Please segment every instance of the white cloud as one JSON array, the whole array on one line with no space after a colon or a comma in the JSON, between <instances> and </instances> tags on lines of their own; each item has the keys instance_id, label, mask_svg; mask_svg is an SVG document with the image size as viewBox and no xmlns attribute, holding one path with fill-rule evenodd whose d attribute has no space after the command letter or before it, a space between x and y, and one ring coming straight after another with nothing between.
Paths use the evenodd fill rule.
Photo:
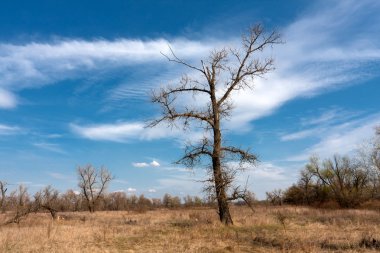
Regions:
<instances>
[{"instance_id":1,"label":"white cloud","mask_svg":"<svg viewBox=\"0 0 380 253\"><path fill-rule=\"evenodd\" d=\"M316 95L334 89L341 88L358 83L379 74L375 71L371 71L371 66L380 62L380 46L378 42L380 38L380 28L360 25L361 20L365 19L369 6L380 11L380 5L372 5L372 1L356 2L350 1L350 4L343 4L337 0L332 3L314 11L312 15L308 14L283 29L283 36L287 43L275 47L272 53L275 59L276 70L268 75L263 79L257 79L252 85L254 90L243 90L232 95L235 110L230 120L225 123L227 129L238 131L249 128L249 123L256 119L269 115L285 103L296 98L303 98ZM361 37L349 37L349 44L340 39L343 31L356 30L360 26ZM162 83L170 83L178 78L162 76ZM319 120L326 121L334 115L325 115ZM365 34L375 34L369 29L376 29L377 35L371 36ZM237 41L230 40L221 43L232 44ZM301 132L300 136L312 134L309 132ZM351 18L354 13L359 19ZM289 138L302 138L297 136L289 136ZM268 55L271 52L263 52ZM190 103L186 98L186 103Z\"/></svg>"},{"instance_id":2,"label":"white cloud","mask_svg":"<svg viewBox=\"0 0 380 253\"><path fill-rule=\"evenodd\" d=\"M275 189L286 189L293 183L297 180L297 176L299 171L302 167L297 164L292 165L288 164L285 166L280 166L270 161L265 161L258 163L258 165L239 174L236 179L236 184L244 187L248 182L247 188L255 193L259 199L265 199L265 192L269 192Z\"/></svg>"},{"instance_id":3,"label":"white cloud","mask_svg":"<svg viewBox=\"0 0 380 253\"><path fill-rule=\"evenodd\" d=\"M155 193L158 192L154 189L149 189L148 192L151 193Z\"/></svg>"},{"instance_id":4,"label":"white cloud","mask_svg":"<svg viewBox=\"0 0 380 253\"><path fill-rule=\"evenodd\" d=\"M16 99L15 95L10 92L6 90L1 88L1 85L0 87L0 109L8 109L16 107L17 103L17 99Z\"/></svg>"},{"instance_id":5,"label":"white cloud","mask_svg":"<svg viewBox=\"0 0 380 253\"><path fill-rule=\"evenodd\" d=\"M286 28L287 41L289 51L283 52L289 56L293 55L299 61L306 63L311 60L319 62L326 62L355 59L359 60L363 59L365 60L379 58L380 55L379 46L376 42L379 35L372 33L380 29L376 24L380 19L377 13L380 7L377 1L370 0L356 1L351 0L345 1L333 0L328 2L321 1L312 8L300 18ZM302 57L297 54L301 52L308 52Z\"/></svg>"},{"instance_id":6,"label":"white cloud","mask_svg":"<svg viewBox=\"0 0 380 253\"><path fill-rule=\"evenodd\" d=\"M283 29L282 34L286 43L275 47L273 53L275 60L276 70L264 79L260 79L255 82L253 91L242 91L234 95L233 99L236 109L231 119L227 124L229 129L240 129L251 121L273 113L278 108L285 103L295 98L312 96L330 90L344 87L361 82L375 75L379 75L377 71L371 71L371 67L380 62L380 27L373 25L380 22L380 16L376 14L380 9L380 5L370 1L331 1L328 5L314 9L287 27ZM352 36L352 31L360 30L360 36ZM364 25L360 22L367 19L368 24ZM368 12L373 13L368 16Z\"/></svg>"},{"instance_id":7,"label":"white cloud","mask_svg":"<svg viewBox=\"0 0 380 253\"><path fill-rule=\"evenodd\" d=\"M141 135L144 129L144 124L137 122L135 123L127 123L105 124L85 126L80 126L76 124L70 124L70 129L82 137L94 140L106 140L119 142L123 142L131 139L135 139L136 137Z\"/></svg>"},{"instance_id":8,"label":"white cloud","mask_svg":"<svg viewBox=\"0 0 380 253\"><path fill-rule=\"evenodd\" d=\"M138 168L149 167L149 164L144 162L138 162L136 163L132 163L133 166Z\"/></svg>"},{"instance_id":9,"label":"white cloud","mask_svg":"<svg viewBox=\"0 0 380 253\"><path fill-rule=\"evenodd\" d=\"M372 15L380 10L380 6L373 1L363 1L333 1L322 8L314 9L283 29L285 44L276 46L272 53L276 61L277 70L263 79L256 80L253 91L245 91L234 94L233 99L236 108L230 121L225 122L227 129L238 131L249 127L249 122L270 114L285 103L295 98L312 96L333 88L343 87L375 75L367 66L380 61L380 40L379 15ZM168 53L169 44L180 57L193 62L207 56L210 50L221 45L236 45L238 37L219 40L207 38L201 41L194 41L183 39L166 40L159 38L145 41L127 39L111 40L64 40L46 43L33 42L17 45L6 43L0 44L0 108L13 108L18 103L15 95L21 89L39 87L67 79L86 76L90 73L94 74L100 69L106 71L125 66L151 63L160 64L167 61L159 52ZM150 129L144 128L144 123L138 121L117 123L86 125L70 124L71 131L86 139L125 142L132 140L151 140L163 138L177 138L190 137L179 129L172 129L162 126ZM143 91L169 81L177 80L183 70L171 65L176 69L167 70L160 76L161 82L149 80ZM123 99L134 90L133 84L128 83L117 87L111 94L112 99ZM294 140L307 137L315 132L308 130L283 136L283 140ZM360 36L348 36L351 30L357 31L360 26ZM139 91L134 95L143 96L144 92ZM332 115L325 115L325 122ZM202 136L200 132L191 134ZM360 25L366 19L366 25Z\"/></svg>"},{"instance_id":10,"label":"white cloud","mask_svg":"<svg viewBox=\"0 0 380 253\"><path fill-rule=\"evenodd\" d=\"M127 190L129 193L133 193L137 191L137 189L135 188L130 188L132 187L128 188Z\"/></svg>"},{"instance_id":11,"label":"white cloud","mask_svg":"<svg viewBox=\"0 0 380 253\"><path fill-rule=\"evenodd\" d=\"M145 127L147 125L142 122L137 121L135 122L122 122L111 124L104 124L82 125L71 123L69 126L72 132L83 138L94 140L108 141L121 142L127 142L139 140L155 140L165 138L170 138L184 140L190 139L194 140L199 139L203 137L203 133L200 131L187 131L185 132L178 128L166 126L165 124L161 124L153 128Z\"/></svg>"},{"instance_id":12,"label":"white cloud","mask_svg":"<svg viewBox=\"0 0 380 253\"><path fill-rule=\"evenodd\" d=\"M288 179L286 175L286 171L284 168L277 166L272 163L268 162L263 162L256 165L258 166L254 168L249 171L253 178L256 180L271 179L269 180L279 181L283 180Z\"/></svg>"},{"instance_id":13,"label":"white cloud","mask_svg":"<svg viewBox=\"0 0 380 253\"><path fill-rule=\"evenodd\" d=\"M149 164L153 167L160 167L160 163L158 163L158 162L154 160Z\"/></svg>"},{"instance_id":14,"label":"white cloud","mask_svg":"<svg viewBox=\"0 0 380 253\"><path fill-rule=\"evenodd\" d=\"M236 162L229 162L228 165L229 167L234 168L238 171L236 178L236 180L240 185L244 185L247 179L248 178L256 180L266 180L279 181L288 179L284 168L276 165L271 162L268 161L264 162L260 162L255 165L249 164L245 164L241 165L240 163ZM238 170L243 166L244 170Z\"/></svg>"},{"instance_id":15,"label":"white cloud","mask_svg":"<svg viewBox=\"0 0 380 253\"><path fill-rule=\"evenodd\" d=\"M132 163L132 167L133 166L137 168L152 167L159 167L160 165L157 161L153 160L151 163L141 162L136 162Z\"/></svg>"}]
</instances>

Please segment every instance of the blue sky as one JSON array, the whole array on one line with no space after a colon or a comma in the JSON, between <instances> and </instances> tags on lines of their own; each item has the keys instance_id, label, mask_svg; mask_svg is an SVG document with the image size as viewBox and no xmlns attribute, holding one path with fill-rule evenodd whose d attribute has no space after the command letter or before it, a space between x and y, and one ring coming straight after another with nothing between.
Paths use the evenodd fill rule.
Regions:
<instances>
[{"instance_id":1,"label":"blue sky","mask_svg":"<svg viewBox=\"0 0 380 253\"><path fill-rule=\"evenodd\" d=\"M23 182L32 192L50 183L61 191L77 187L75 170L77 166L89 163L106 166L116 177L110 189L151 196L161 196L166 192L178 195L201 194L202 186L196 181L205 176L203 170L197 169L191 172L172 163L181 156L184 141L201 135L199 128L186 132L161 126L151 129L144 128L147 121L159 115L159 108L150 103L149 91L166 84L175 84L184 73L195 74L187 69L168 62L159 52L168 52L169 44L180 57L195 65L208 56L211 49L238 45L241 33L251 24L262 23L267 30L277 29L286 43L275 47L269 53L274 57L276 70L254 83L254 90L233 96L235 109L231 118L223 123L226 130L225 139L238 146L249 147L259 156L261 163L237 177L242 183L249 176L249 187L261 198L273 188L285 188L297 180L297 174L312 153L327 157L335 153L352 154L362 141L372 136L374 126L380 125L380 14L380 2L376 0L266 1L146 1L47 1L1 1L0 6L0 179L15 185Z\"/></svg>"}]
</instances>

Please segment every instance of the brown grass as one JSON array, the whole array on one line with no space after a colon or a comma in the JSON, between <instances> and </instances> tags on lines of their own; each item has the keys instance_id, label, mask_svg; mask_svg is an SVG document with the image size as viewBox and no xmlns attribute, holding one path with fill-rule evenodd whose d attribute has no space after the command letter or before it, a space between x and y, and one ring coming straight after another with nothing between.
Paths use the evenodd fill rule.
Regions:
<instances>
[{"instance_id":1,"label":"brown grass","mask_svg":"<svg viewBox=\"0 0 380 253\"><path fill-rule=\"evenodd\" d=\"M124 212L70 213L62 214L66 219L52 222L48 214L32 214L20 223L0 227L0 252L7 252L372 252L380 249L380 213L376 211L356 210L320 210L303 207L257 207L255 213L244 207L234 207L232 211L235 222L235 226L225 227L218 222L215 210L209 209L175 210L159 210L142 213ZM5 215L0 215L0 222L5 219Z\"/></svg>"}]
</instances>

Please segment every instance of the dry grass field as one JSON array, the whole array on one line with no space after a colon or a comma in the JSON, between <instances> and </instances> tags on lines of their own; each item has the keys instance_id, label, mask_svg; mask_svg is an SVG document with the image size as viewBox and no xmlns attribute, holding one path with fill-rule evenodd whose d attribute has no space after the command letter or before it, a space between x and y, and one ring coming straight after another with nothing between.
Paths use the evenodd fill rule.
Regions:
<instances>
[{"instance_id":1,"label":"dry grass field","mask_svg":"<svg viewBox=\"0 0 380 253\"><path fill-rule=\"evenodd\" d=\"M303 207L263 207L256 207L254 214L250 209L243 207L233 207L232 213L235 220L235 226L225 227L218 222L216 213L214 209L170 210L156 210L143 213L127 212L68 213L62 214L64 220L52 221L48 214L32 214L18 224L13 224L0 227L0 252L7 252L372 252L380 250L380 213L376 211L358 210L320 210ZM6 219L5 215L0 215L0 221Z\"/></svg>"}]
</instances>

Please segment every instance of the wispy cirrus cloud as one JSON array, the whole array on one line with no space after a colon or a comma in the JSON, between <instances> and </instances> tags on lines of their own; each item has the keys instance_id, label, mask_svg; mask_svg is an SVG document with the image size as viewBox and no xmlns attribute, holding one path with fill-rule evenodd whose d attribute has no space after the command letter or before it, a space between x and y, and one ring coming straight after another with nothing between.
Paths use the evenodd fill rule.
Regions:
<instances>
[{"instance_id":1,"label":"wispy cirrus cloud","mask_svg":"<svg viewBox=\"0 0 380 253\"><path fill-rule=\"evenodd\" d=\"M362 112L345 111L345 110L337 108L334 108L323 111L320 115L318 115L311 117L304 117L300 119L300 125L302 130L284 134L280 136L281 141L291 141L300 140L311 137L318 137L324 135L332 128L336 127L341 124L354 121L364 117Z\"/></svg>"},{"instance_id":2,"label":"wispy cirrus cloud","mask_svg":"<svg viewBox=\"0 0 380 253\"><path fill-rule=\"evenodd\" d=\"M340 108L333 108L323 111L321 114L311 118L312 117L307 117L301 118L301 122L300 122L302 126L313 126L328 125L333 124L339 122L343 122L354 118L360 115L360 112L347 111Z\"/></svg>"},{"instance_id":3,"label":"wispy cirrus cloud","mask_svg":"<svg viewBox=\"0 0 380 253\"><path fill-rule=\"evenodd\" d=\"M285 103L293 99L314 96L330 90L342 88L363 82L375 76L379 76L380 48L380 28L376 24L380 21L380 17L374 13L380 11L380 6L377 1L366 0L361 2L353 1L331 1L325 5L320 3L293 23L283 29L283 37L286 43L276 48L274 52L276 70L264 79L257 80L254 84L253 92L243 91L235 95L234 100L236 107L236 112L231 119L230 128L236 128L248 122L270 114ZM351 36L352 33L347 31L359 31L361 36Z\"/></svg>"},{"instance_id":4,"label":"wispy cirrus cloud","mask_svg":"<svg viewBox=\"0 0 380 253\"><path fill-rule=\"evenodd\" d=\"M170 41L160 38L145 41L129 39L107 40L95 40L91 41L66 39L43 43L37 42L32 42L21 44L0 43L0 108L4 109L16 107L18 103L15 94L20 90L30 88L37 88L64 80L76 78L82 78L88 76L91 72L94 76L99 69L105 71L130 65L136 65L163 61L164 57L160 53L169 53L169 45L174 49L178 49L179 53L182 57L187 57L205 54L211 49L211 45L203 42L186 40L180 38Z\"/></svg>"},{"instance_id":5,"label":"wispy cirrus cloud","mask_svg":"<svg viewBox=\"0 0 380 253\"><path fill-rule=\"evenodd\" d=\"M36 142L38 143L33 143L33 146L56 153L63 154L67 154L67 152L66 151L62 149L60 145L55 143L41 142Z\"/></svg>"},{"instance_id":6,"label":"wispy cirrus cloud","mask_svg":"<svg viewBox=\"0 0 380 253\"><path fill-rule=\"evenodd\" d=\"M309 130L314 133L313 137L318 138L318 142L312 145L301 153L287 158L286 161L307 161L311 155L317 155L323 158L329 157L337 153L344 155L349 154L358 149L359 145L364 141L371 138L374 134L375 127L380 125L380 114L374 114L372 115L333 125L322 127L317 130L317 128ZM297 135L297 133L286 136L288 136Z\"/></svg>"},{"instance_id":7,"label":"wispy cirrus cloud","mask_svg":"<svg viewBox=\"0 0 380 253\"><path fill-rule=\"evenodd\" d=\"M288 101L299 98L305 98L333 90L364 82L369 79L379 75L377 70L380 59L380 33L380 27L372 25L380 22L380 18L376 15L374 10L380 11L380 5L372 1L366 0L361 2L349 1L349 4L338 1L331 1L328 6L321 3L315 4L311 10L283 29L282 34L286 43L275 48L270 52L264 52L274 56L277 69L272 73L268 74L265 79L259 79L252 83L253 90L246 90L235 93L231 98L235 106L235 111L230 120L225 123L228 129L233 130L249 129L249 122L271 114ZM171 68L172 72L167 76L161 73L160 82L154 77L150 87L157 87L157 83L175 83L184 70L179 68L174 64ZM114 90L120 100L124 96L133 95L133 90L125 84ZM234 46L238 46L238 38L233 38L220 43ZM348 36L347 31L360 31L360 36ZM299 133L305 135L312 134L309 132ZM196 61L198 55L189 61ZM328 118L332 115L323 115ZM186 103L192 103L186 99Z\"/></svg>"},{"instance_id":8,"label":"wispy cirrus cloud","mask_svg":"<svg viewBox=\"0 0 380 253\"><path fill-rule=\"evenodd\" d=\"M174 127L173 128L162 124L152 128L146 126L146 124L142 122L137 121L135 122L122 122L106 124L79 125L75 123L71 123L69 126L72 132L81 137L92 140L120 142L129 142L139 140L147 140L145 141L167 138L172 138L181 140L192 139L199 139L203 136L203 132L197 131L185 132L178 128Z\"/></svg>"},{"instance_id":9,"label":"wispy cirrus cloud","mask_svg":"<svg viewBox=\"0 0 380 253\"><path fill-rule=\"evenodd\" d=\"M309 129L291 133L281 136L281 140L284 141L290 141L303 139L309 137L317 135L315 134L319 134L324 131L323 130L319 128L312 128L314 129Z\"/></svg>"},{"instance_id":10,"label":"wispy cirrus cloud","mask_svg":"<svg viewBox=\"0 0 380 253\"><path fill-rule=\"evenodd\" d=\"M361 82L378 74L377 67L380 60L380 29L377 25L380 21L379 15L373 15L380 10L380 6L376 1L365 0L361 1L332 1L327 5L318 3L309 11L281 30L286 43L267 53L273 55L276 61L276 71L253 83L254 89L238 92L231 97L236 109L230 121L226 122L226 128L233 130L248 128L251 121L269 115L285 103L294 99L307 97ZM106 72L122 67L131 66L159 66L166 60L159 52L170 53L169 46L182 58L195 64L208 55L212 49L225 45L238 45L240 38L232 35L221 38L214 38L210 35L198 41L181 38L169 40L160 38L144 40L122 38L117 40L84 40L66 39L43 43L33 42L22 44L0 43L0 96L6 97L0 104L0 108L11 108L17 105L16 95L19 90L44 86L63 80L96 75L99 69ZM132 138L149 139L171 137L177 134L169 134L167 130L143 130L142 122L95 125L85 127L72 124L71 129L82 137L95 140L125 141ZM150 88L156 88L161 84L177 80L184 70L175 65L162 69L159 80L151 76L146 77L143 85L135 85L129 81L121 84L106 94L106 101L111 103L132 97L143 97ZM351 36L346 31L358 31L360 36Z\"/></svg>"},{"instance_id":11,"label":"wispy cirrus cloud","mask_svg":"<svg viewBox=\"0 0 380 253\"><path fill-rule=\"evenodd\" d=\"M22 132L22 129L20 127L16 126L11 126L3 124L0 124L0 136L3 135L10 135L17 134Z\"/></svg>"}]
</instances>

